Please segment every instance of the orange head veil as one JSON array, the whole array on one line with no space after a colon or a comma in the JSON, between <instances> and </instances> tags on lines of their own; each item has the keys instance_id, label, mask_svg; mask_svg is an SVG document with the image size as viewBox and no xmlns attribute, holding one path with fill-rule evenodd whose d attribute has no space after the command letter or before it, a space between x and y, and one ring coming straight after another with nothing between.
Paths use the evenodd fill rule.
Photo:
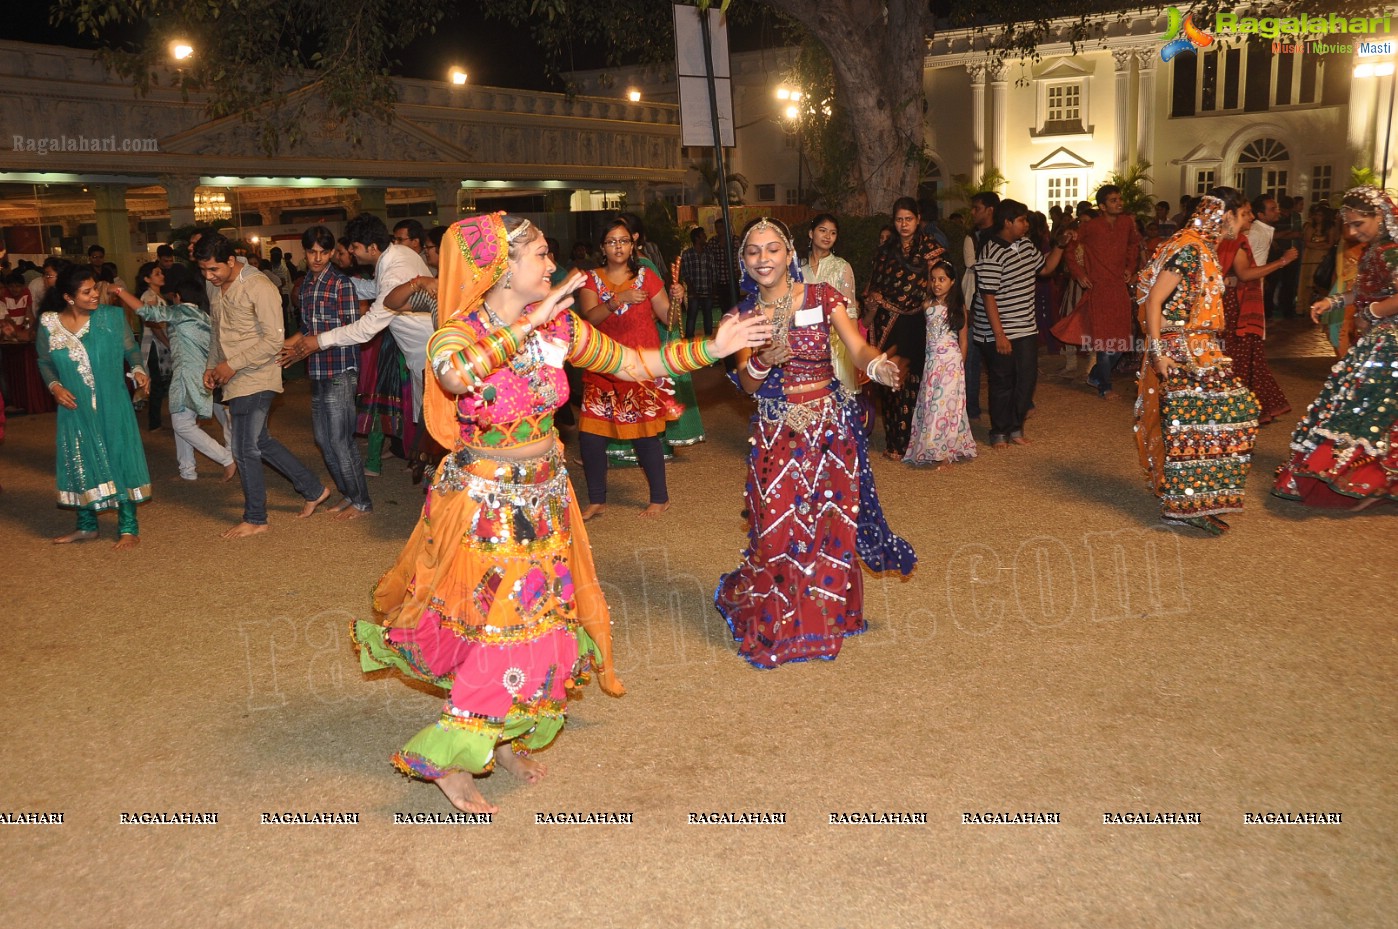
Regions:
<instances>
[{"instance_id":1,"label":"orange head veil","mask_svg":"<svg viewBox=\"0 0 1398 929\"><path fill-rule=\"evenodd\" d=\"M504 212L471 216L452 224L444 235L440 249L438 292L439 326L443 329L464 327L463 317L475 308L506 271L509 254L509 238L504 222ZM430 363L425 377L423 411L425 425L435 440L447 449L454 449L461 439L456 416L456 397L445 392L432 374Z\"/></svg>"}]
</instances>

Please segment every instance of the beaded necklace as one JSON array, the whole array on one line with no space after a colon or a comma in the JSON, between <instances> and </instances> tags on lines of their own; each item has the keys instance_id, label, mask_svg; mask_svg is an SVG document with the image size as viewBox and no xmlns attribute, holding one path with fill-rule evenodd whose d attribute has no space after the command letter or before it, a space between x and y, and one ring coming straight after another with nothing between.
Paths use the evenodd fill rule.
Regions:
<instances>
[{"instance_id":1,"label":"beaded necklace","mask_svg":"<svg viewBox=\"0 0 1398 929\"><path fill-rule=\"evenodd\" d=\"M544 404L556 406L559 400L557 392L551 380L539 374L547 365L544 353L544 347L537 331L531 331L524 341L519 350L509 362L509 367L515 374L528 382L531 389ZM506 328L507 324L482 299L481 304L491 325L496 328Z\"/></svg>"},{"instance_id":2,"label":"beaded necklace","mask_svg":"<svg viewBox=\"0 0 1398 929\"><path fill-rule=\"evenodd\" d=\"M787 289L784 296L774 301L767 301L762 298L759 290L757 299L758 307L764 310L768 308L773 309L772 321L773 327L772 342L775 347L785 347L788 343L788 337L793 314L792 309L795 284L794 279L787 277Z\"/></svg>"}]
</instances>

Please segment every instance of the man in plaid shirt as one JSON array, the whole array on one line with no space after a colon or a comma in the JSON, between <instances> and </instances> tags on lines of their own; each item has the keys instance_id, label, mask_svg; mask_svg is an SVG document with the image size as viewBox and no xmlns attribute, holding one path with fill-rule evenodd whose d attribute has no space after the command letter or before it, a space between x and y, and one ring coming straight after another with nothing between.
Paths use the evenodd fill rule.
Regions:
<instances>
[{"instance_id":1,"label":"man in plaid shirt","mask_svg":"<svg viewBox=\"0 0 1398 929\"><path fill-rule=\"evenodd\" d=\"M706 235L702 227L697 227L691 231L691 247L684 250L680 257L679 277L685 288L688 302L684 328L686 338L693 338L696 327L696 316L702 312L705 336L713 335L713 313L715 306L717 269L715 265L718 259L714 252L706 248Z\"/></svg>"},{"instance_id":2,"label":"man in plaid shirt","mask_svg":"<svg viewBox=\"0 0 1398 929\"><path fill-rule=\"evenodd\" d=\"M311 354L306 361L312 387L312 414L314 435L331 476L343 499L332 509L342 520L368 515L372 510L363 463L355 438L359 346L336 346ZM358 300L351 280L330 261L337 243L331 230L318 224L307 229L301 239L309 270L302 281L299 297L302 335L318 335L358 320Z\"/></svg>"}]
</instances>

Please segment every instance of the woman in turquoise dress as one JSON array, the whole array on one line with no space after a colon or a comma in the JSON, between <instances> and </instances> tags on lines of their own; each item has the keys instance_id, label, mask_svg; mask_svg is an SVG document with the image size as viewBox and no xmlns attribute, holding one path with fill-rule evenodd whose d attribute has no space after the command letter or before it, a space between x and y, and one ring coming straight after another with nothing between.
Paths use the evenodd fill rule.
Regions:
<instances>
[{"instance_id":1,"label":"woman in turquoise dress","mask_svg":"<svg viewBox=\"0 0 1398 929\"><path fill-rule=\"evenodd\" d=\"M45 301L36 340L39 368L58 406L56 479L59 506L77 510L77 531L53 539L58 544L92 540L98 536L98 512L113 509L118 511L119 550L134 547L139 540L135 505L151 498L150 479L137 423L123 379L127 367L138 389L147 387L149 379L131 330L121 308L99 304L96 284L90 266L65 267Z\"/></svg>"}]
</instances>

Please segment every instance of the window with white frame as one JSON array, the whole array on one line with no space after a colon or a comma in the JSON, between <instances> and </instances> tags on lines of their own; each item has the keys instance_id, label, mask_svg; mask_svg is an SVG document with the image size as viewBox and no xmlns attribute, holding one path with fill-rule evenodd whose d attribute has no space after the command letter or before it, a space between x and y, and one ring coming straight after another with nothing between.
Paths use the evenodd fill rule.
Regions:
<instances>
[{"instance_id":1,"label":"window with white frame","mask_svg":"<svg viewBox=\"0 0 1398 929\"><path fill-rule=\"evenodd\" d=\"M1333 168L1329 165L1317 165L1312 167L1310 202L1315 203L1322 201L1329 201L1333 191Z\"/></svg>"},{"instance_id":2,"label":"window with white frame","mask_svg":"<svg viewBox=\"0 0 1398 929\"><path fill-rule=\"evenodd\" d=\"M1055 205L1072 212L1082 197L1081 175L1077 173L1061 173L1047 176L1044 180L1045 190L1043 208L1046 213Z\"/></svg>"},{"instance_id":3,"label":"window with white frame","mask_svg":"<svg viewBox=\"0 0 1398 929\"><path fill-rule=\"evenodd\" d=\"M1194 188L1196 196L1202 196L1210 189L1215 186L1215 179L1216 173L1214 169L1200 169L1196 171Z\"/></svg>"},{"instance_id":4,"label":"window with white frame","mask_svg":"<svg viewBox=\"0 0 1398 929\"><path fill-rule=\"evenodd\" d=\"M1081 77L1066 81L1044 81L1039 90L1039 127L1034 136L1070 136L1091 131L1086 123L1086 82Z\"/></svg>"},{"instance_id":5,"label":"window with white frame","mask_svg":"<svg viewBox=\"0 0 1398 929\"><path fill-rule=\"evenodd\" d=\"M1234 185L1250 198L1262 195L1276 196L1288 190L1290 153L1284 145L1273 138L1261 138L1248 143L1239 153Z\"/></svg>"},{"instance_id":6,"label":"window with white frame","mask_svg":"<svg viewBox=\"0 0 1398 929\"><path fill-rule=\"evenodd\" d=\"M1082 81L1074 81L1048 85L1046 89L1046 101L1045 116L1047 122L1081 122Z\"/></svg>"}]
</instances>

